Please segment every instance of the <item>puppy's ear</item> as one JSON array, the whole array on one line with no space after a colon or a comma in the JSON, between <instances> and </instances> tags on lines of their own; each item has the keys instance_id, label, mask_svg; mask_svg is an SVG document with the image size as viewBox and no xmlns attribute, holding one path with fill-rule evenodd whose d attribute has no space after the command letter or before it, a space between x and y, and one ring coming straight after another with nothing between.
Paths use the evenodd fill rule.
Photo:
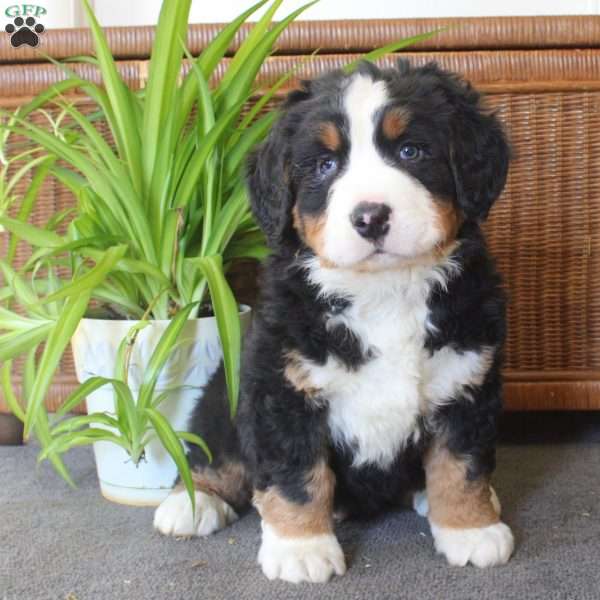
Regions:
<instances>
[{"instance_id":1,"label":"puppy's ear","mask_svg":"<svg viewBox=\"0 0 600 600\"><path fill-rule=\"evenodd\" d=\"M271 130L267 138L249 157L247 165L247 180L252 211L256 220L266 236L269 246L274 249L280 248L287 236L293 236L292 219L292 210L294 202L294 192L291 174L291 149L292 139L299 125L302 116L289 109L310 97L310 82L303 82L302 88L290 93L282 109L282 114Z\"/></svg>"},{"instance_id":2,"label":"puppy's ear","mask_svg":"<svg viewBox=\"0 0 600 600\"><path fill-rule=\"evenodd\" d=\"M480 95L467 84L456 80L456 88L460 93L455 98L455 112L450 137L450 162L456 190L456 200L466 219L480 221L486 218L491 207L502 191L506 181L511 154L509 145L500 122L494 114L482 107Z\"/></svg>"}]
</instances>

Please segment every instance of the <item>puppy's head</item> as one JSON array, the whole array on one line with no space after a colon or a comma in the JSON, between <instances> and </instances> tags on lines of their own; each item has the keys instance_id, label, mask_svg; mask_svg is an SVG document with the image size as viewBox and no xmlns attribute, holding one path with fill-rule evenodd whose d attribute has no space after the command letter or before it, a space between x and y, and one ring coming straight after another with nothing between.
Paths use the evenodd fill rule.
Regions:
<instances>
[{"instance_id":1,"label":"puppy's head","mask_svg":"<svg viewBox=\"0 0 600 600\"><path fill-rule=\"evenodd\" d=\"M481 107L480 95L462 80L432 64L413 69L404 61L395 69L382 71L366 63L350 76L337 72L304 84L303 88L290 94L279 119L268 138L249 160L249 186L253 211L273 250L293 250L306 245L329 267L379 269L410 262L440 250L452 242L462 221L482 221L505 184L510 152L498 119Z\"/></svg>"}]
</instances>

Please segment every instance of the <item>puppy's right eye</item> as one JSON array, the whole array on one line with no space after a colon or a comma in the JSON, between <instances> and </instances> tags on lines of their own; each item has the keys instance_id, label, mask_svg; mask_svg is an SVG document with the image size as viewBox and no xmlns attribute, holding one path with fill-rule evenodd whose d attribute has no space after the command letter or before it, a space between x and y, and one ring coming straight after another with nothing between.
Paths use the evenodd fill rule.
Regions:
<instances>
[{"instance_id":1,"label":"puppy's right eye","mask_svg":"<svg viewBox=\"0 0 600 600\"><path fill-rule=\"evenodd\" d=\"M324 178L329 176L333 174L337 170L338 164L336 159L331 157L327 157L319 160L317 164L317 171L320 177Z\"/></svg>"}]
</instances>

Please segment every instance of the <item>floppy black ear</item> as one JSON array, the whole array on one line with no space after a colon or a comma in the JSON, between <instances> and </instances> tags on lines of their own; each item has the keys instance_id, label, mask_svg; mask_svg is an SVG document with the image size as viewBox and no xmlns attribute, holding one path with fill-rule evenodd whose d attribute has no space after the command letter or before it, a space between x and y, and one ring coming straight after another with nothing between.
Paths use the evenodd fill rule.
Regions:
<instances>
[{"instance_id":1,"label":"floppy black ear","mask_svg":"<svg viewBox=\"0 0 600 600\"><path fill-rule=\"evenodd\" d=\"M457 203L467 219L481 221L486 218L491 207L502 191L506 181L511 153L503 128L496 116L482 107L480 101L480 95L467 84L461 83L462 91L456 104L456 111L450 139L450 163L454 179Z\"/></svg>"},{"instance_id":2,"label":"floppy black ear","mask_svg":"<svg viewBox=\"0 0 600 600\"><path fill-rule=\"evenodd\" d=\"M303 88L290 93L284 105L281 116L271 130L267 138L249 157L247 165L247 182L249 190L251 207L254 216L267 238L268 245L274 249L280 247L287 235L292 235L292 211L294 200L294 192L290 166L292 138L298 127L301 115L290 111L290 107L310 97L309 82L303 82Z\"/></svg>"}]
</instances>

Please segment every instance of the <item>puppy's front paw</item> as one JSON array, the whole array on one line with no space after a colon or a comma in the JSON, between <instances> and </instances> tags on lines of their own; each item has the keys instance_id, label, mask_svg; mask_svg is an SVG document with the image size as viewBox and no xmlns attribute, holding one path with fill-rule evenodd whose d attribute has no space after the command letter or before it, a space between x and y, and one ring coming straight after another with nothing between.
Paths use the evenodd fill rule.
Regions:
<instances>
[{"instance_id":1,"label":"puppy's front paw","mask_svg":"<svg viewBox=\"0 0 600 600\"><path fill-rule=\"evenodd\" d=\"M224 501L216 495L209 495L199 491L195 491L195 501L196 507L195 514L192 513L192 507L187 491L175 490L160 505L155 511L154 520L154 527L164 535L183 536L206 536L218 530L235 521L238 517L234 510Z\"/></svg>"},{"instance_id":2,"label":"puppy's front paw","mask_svg":"<svg viewBox=\"0 0 600 600\"><path fill-rule=\"evenodd\" d=\"M258 560L263 572L269 580L280 579L294 583L298 583L303 581L321 583L327 582L333 574L343 575L346 570L344 554L334 534L323 534L315 536L288 538L279 535L267 524L263 522L262 527L263 532L261 547L258 556Z\"/></svg>"},{"instance_id":3,"label":"puppy's front paw","mask_svg":"<svg viewBox=\"0 0 600 600\"><path fill-rule=\"evenodd\" d=\"M444 554L451 565L458 566L464 566L469 562L478 567L486 567L504 564L509 560L514 548L514 540L511 530L506 524L500 522L483 528L459 529L446 528L437 526L434 523L430 523L436 549L439 553Z\"/></svg>"}]
</instances>

